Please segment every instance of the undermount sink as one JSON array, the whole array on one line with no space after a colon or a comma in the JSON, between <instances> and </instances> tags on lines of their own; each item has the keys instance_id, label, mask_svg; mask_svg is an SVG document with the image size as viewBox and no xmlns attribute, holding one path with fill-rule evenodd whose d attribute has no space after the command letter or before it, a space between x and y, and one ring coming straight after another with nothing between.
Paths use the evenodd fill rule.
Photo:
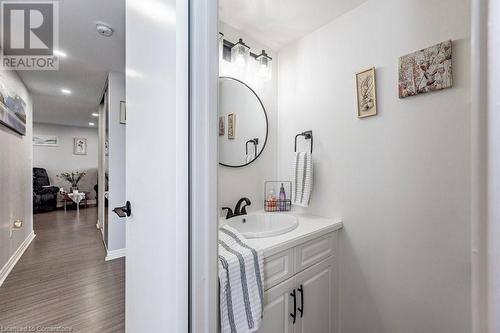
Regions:
<instances>
[{"instance_id":1,"label":"undermount sink","mask_svg":"<svg viewBox=\"0 0 500 333\"><path fill-rule=\"evenodd\" d=\"M289 232L297 228L299 223L297 217L285 214L275 213L255 213L251 214L237 216L229 219L223 224L235 229L246 238L260 238L276 236Z\"/></svg>"}]
</instances>

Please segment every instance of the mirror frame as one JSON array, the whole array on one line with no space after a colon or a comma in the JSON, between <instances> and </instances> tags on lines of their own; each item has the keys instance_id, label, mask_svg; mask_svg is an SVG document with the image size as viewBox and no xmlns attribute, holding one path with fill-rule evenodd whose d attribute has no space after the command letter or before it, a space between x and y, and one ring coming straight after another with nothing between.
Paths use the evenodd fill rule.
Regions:
<instances>
[{"instance_id":1,"label":"mirror frame","mask_svg":"<svg viewBox=\"0 0 500 333\"><path fill-rule=\"evenodd\" d=\"M253 160L245 164L239 165L228 165L223 163L219 161L219 164L223 166L233 168L237 168L244 167L249 165L258 159L266 147L268 136L269 122L267 114L265 107L260 98L254 90L248 85L242 81L233 77L225 76L219 76L219 80L222 79L227 79L235 81L243 85L247 88L255 95L261 106L264 113L265 118L266 122L266 131L264 143L261 150L256 156Z\"/></svg>"}]
</instances>

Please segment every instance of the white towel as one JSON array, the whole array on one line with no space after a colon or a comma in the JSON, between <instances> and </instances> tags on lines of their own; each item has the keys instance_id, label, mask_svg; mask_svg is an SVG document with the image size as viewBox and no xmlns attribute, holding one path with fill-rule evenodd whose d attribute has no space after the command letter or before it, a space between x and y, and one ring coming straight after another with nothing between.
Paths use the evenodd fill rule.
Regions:
<instances>
[{"instance_id":1,"label":"white towel","mask_svg":"<svg viewBox=\"0 0 500 333\"><path fill-rule=\"evenodd\" d=\"M307 152L297 152L294 159L294 189L293 204L305 207L308 207L310 199L312 189L313 179L313 168L312 157L311 153Z\"/></svg>"},{"instance_id":2,"label":"white towel","mask_svg":"<svg viewBox=\"0 0 500 333\"><path fill-rule=\"evenodd\" d=\"M219 229L219 265L221 333L241 333L254 332L258 330L262 322L263 310L263 258L262 251L254 249L246 244L243 237L235 230L227 226L224 226Z\"/></svg>"},{"instance_id":3,"label":"white towel","mask_svg":"<svg viewBox=\"0 0 500 333\"><path fill-rule=\"evenodd\" d=\"M246 163L248 163L252 162L255 158L255 152L249 152L246 156Z\"/></svg>"}]
</instances>

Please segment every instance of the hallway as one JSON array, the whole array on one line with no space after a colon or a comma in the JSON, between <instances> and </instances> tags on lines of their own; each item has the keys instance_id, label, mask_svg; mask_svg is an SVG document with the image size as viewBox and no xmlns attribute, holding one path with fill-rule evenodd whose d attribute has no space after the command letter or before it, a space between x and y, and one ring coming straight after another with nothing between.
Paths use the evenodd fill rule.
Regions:
<instances>
[{"instance_id":1,"label":"hallway","mask_svg":"<svg viewBox=\"0 0 500 333\"><path fill-rule=\"evenodd\" d=\"M59 328L58 332L105 332L112 333L124 332L125 300L125 258L116 259L108 262L104 261L105 252L100 233L95 225L98 208L93 208L81 209L79 216L72 210L65 211L59 210L53 212L34 215L34 226L35 238L6 280L0 288L0 329L5 330L10 327L22 327L31 326L45 328Z\"/></svg>"}]
</instances>

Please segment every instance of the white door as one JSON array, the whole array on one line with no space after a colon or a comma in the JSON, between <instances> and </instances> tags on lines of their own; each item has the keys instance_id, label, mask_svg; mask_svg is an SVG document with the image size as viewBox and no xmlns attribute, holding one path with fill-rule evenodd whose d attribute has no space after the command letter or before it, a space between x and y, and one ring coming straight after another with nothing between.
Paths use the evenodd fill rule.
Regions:
<instances>
[{"instance_id":1,"label":"white door","mask_svg":"<svg viewBox=\"0 0 500 333\"><path fill-rule=\"evenodd\" d=\"M185 333L188 329L188 152L187 65L188 61L187 46L187 1L165 0L128 0L126 7L126 64L127 68L126 91L127 112L126 121L126 196L131 205L131 216L122 220L126 223L126 331L130 333L143 332L168 332Z\"/></svg>"},{"instance_id":2,"label":"white door","mask_svg":"<svg viewBox=\"0 0 500 333\"><path fill-rule=\"evenodd\" d=\"M298 318L295 333L336 333L335 315L336 311L335 296L335 283L334 260L330 259L311 267L300 273L295 277L296 281L298 304Z\"/></svg>"},{"instance_id":3,"label":"white door","mask_svg":"<svg viewBox=\"0 0 500 333\"><path fill-rule=\"evenodd\" d=\"M264 295L264 312L263 323L261 327L257 332L260 333L294 333L294 324L291 315L294 311L293 302L293 297L290 296L295 287L295 278L292 278L266 291Z\"/></svg>"}]
</instances>

